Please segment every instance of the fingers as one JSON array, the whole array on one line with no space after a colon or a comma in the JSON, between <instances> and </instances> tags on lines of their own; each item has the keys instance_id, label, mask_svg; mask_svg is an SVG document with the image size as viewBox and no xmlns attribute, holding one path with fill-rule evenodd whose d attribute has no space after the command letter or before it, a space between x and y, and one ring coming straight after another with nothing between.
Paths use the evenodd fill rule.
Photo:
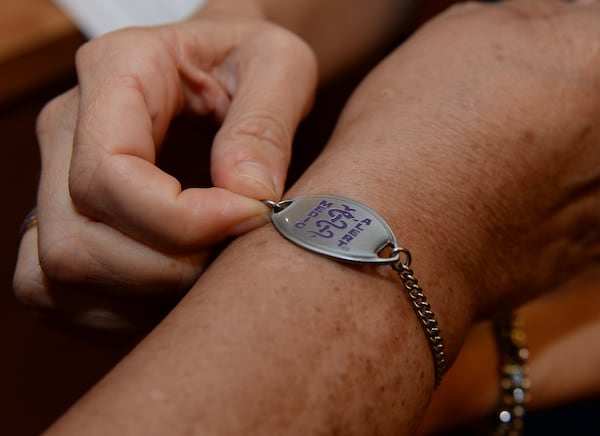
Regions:
<instances>
[{"instance_id":1,"label":"fingers","mask_svg":"<svg viewBox=\"0 0 600 436\"><path fill-rule=\"evenodd\" d=\"M92 283L97 279L104 285L107 281L112 285L123 288L139 287L147 291L169 287L176 283L183 287L190 285L195 278L205 255L178 256L164 254L129 237L102 222L95 221L79 213L73 207L68 189L69 162L77 100L76 90L53 102L56 107L49 107L42 113L38 126L42 165L38 203L39 254L42 267L53 279L70 282L84 280Z\"/></svg>"},{"instance_id":2,"label":"fingers","mask_svg":"<svg viewBox=\"0 0 600 436\"><path fill-rule=\"evenodd\" d=\"M215 140L212 152L211 171L215 185L243 195L258 199L279 199L283 192L286 174L291 154L292 140L297 126L311 105L317 78L316 61L310 48L296 37L282 30L277 30L281 35L263 34L248 43L243 50L236 51L221 65L214 72L224 83L229 93L234 96L223 124Z\"/></svg>"},{"instance_id":3,"label":"fingers","mask_svg":"<svg viewBox=\"0 0 600 436\"><path fill-rule=\"evenodd\" d=\"M51 102L44 110L38 119L38 134L42 159L42 169L37 209L38 226L26 231L21 241L13 283L17 296L23 303L39 312L53 314L53 318L67 318L74 324L103 329L130 329L157 317L157 313L163 314L171 306L164 301L178 298L198 277L207 261L209 253L205 251L190 255L169 255L148 247L101 222L93 220L79 213L72 205L68 189L69 162L78 106L78 90L73 90ZM139 300L142 296L146 299L142 305Z\"/></svg>"},{"instance_id":4,"label":"fingers","mask_svg":"<svg viewBox=\"0 0 600 436\"><path fill-rule=\"evenodd\" d=\"M122 334L146 330L156 323L168 310L178 295L171 295L158 298L147 297L142 305L137 297L129 296L121 296L117 298L114 294L102 295L100 287L87 284L76 285L54 282L47 277L40 264L37 242L38 238L37 228L33 227L24 234L19 247L17 262L13 279L13 286L17 299L30 309L44 321L56 328L67 329L70 333L85 334L89 340L91 331ZM97 335L92 339L101 339ZM65 268L70 268L65 261Z\"/></svg>"},{"instance_id":5,"label":"fingers","mask_svg":"<svg viewBox=\"0 0 600 436\"><path fill-rule=\"evenodd\" d=\"M270 25L249 33L253 36L239 40L219 34L212 26L206 36L194 24L148 30L138 29L115 33L91 42L78 52L77 63L80 87L52 101L37 120L42 166L37 212L39 225L22 239L14 282L15 289L22 302L40 311L59 313L79 324L119 325L149 312L150 304L138 305L137 297L179 296L200 274L210 253L201 249L232 235L240 234L267 221L267 209L258 199L279 197L283 189L294 129L310 105L316 80L313 54L299 39ZM213 176L218 187L183 190L177 180L155 166L156 156L171 119L186 106L200 114L213 113L226 121L215 143Z\"/></svg>"},{"instance_id":6,"label":"fingers","mask_svg":"<svg viewBox=\"0 0 600 436\"><path fill-rule=\"evenodd\" d=\"M87 339L103 339L99 336L89 337L91 331L120 334L144 331L156 324L182 295L176 288L184 283L176 283L166 290L157 289L156 283L146 287L139 281L140 289L124 289L122 280L119 287L115 287L110 275L101 270L95 270L92 266L86 269L95 280L88 283L66 283L53 279L53 269L48 270L48 275L42 268L47 268L49 259L40 260L38 249L38 230L35 226L24 233L18 251L17 262L13 279L13 286L17 299L45 321L56 328L67 329L70 333L85 334ZM52 255L62 255L62 277L76 277L78 272L74 270L81 262L72 262L74 258L65 258L59 247ZM141 266L127 262L124 267L135 268ZM150 291L141 302L142 293ZM121 248L116 246L112 256ZM133 279L128 285L135 287ZM127 291L118 296L117 291Z\"/></svg>"},{"instance_id":7,"label":"fingers","mask_svg":"<svg viewBox=\"0 0 600 436\"><path fill-rule=\"evenodd\" d=\"M183 89L178 64L173 57L174 46L169 29L156 30L130 30L98 40L78 52L77 63L81 89L81 98L70 171L69 188L74 205L79 210L133 237L163 250L195 249L206 246L265 222L266 208L259 202L219 188L182 190L178 181L155 166L156 151L171 119L184 106ZM195 85L198 93L202 94L206 112L226 105L227 95L220 85L208 74L200 74Z\"/></svg>"},{"instance_id":8,"label":"fingers","mask_svg":"<svg viewBox=\"0 0 600 436\"><path fill-rule=\"evenodd\" d=\"M13 278L13 285L17 298L25 305L38 309L46 309L52 307L52 300L46 292L45 285L46 280L40 266L37 245L37 227L35 226L26 231L23 235L20 244L17 257L17 261Z\"/></svg>"}]
</instances>

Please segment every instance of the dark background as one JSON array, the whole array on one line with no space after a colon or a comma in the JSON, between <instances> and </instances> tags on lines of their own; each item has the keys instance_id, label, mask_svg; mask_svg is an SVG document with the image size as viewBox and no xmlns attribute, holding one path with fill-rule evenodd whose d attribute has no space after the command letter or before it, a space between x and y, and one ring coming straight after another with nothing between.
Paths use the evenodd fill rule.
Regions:
<instances>
[{"instance_id":1,"label":"dark background","mask_svg":"<svg viewBox=\"0 0 600 436\"><path fill-rule=\"evenodd\" d=\"M0 136L2 143L0 150L0 182L3 207L0 226L1 237L0 288L0 341L3 350L0 362L1 416L0 433L8 435L32 435L40 432L117 361L127 351L121 348L109 348L88 344L46 327L33 317L29 311L17 303L12 292L11 280L17 252L20 221L35 203L35 195L39 171L39 159L34 129L36 115L46 100L67 86L66 80L34 93L0 109Z\"/></svg>"}]
</instances>

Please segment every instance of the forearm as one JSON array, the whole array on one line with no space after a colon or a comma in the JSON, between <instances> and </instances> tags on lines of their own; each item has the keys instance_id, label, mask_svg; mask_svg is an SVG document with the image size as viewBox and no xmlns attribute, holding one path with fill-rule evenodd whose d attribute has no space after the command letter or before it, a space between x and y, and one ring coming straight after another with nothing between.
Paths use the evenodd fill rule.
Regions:
<instances>
[{"instance_id":1,"label":"forearm","mask_svg":"<svg viewBox=\"0 0 600 436\"><path fill-rule=\"evenodd\" d=\"M290 1L270 0L210 0L199 14L207 11L232 13L261 18L265 18L290 30L305 40L314 50L319 62L321 78L326 81L381 49L406 28L414 14L416 0L395 1L391 0L360 1L340 0L321 1L317 0L294 0Z\"/></svg>"},{"instance_id":2,"label":"forearm","mask_svg":"<svg viewBox=\"0 0 600 436\"><path fill-rule=\"evenodd\" d=\"M236 242L211 268L175 311L129 356L50 430L48 434L172 434L330 434L338 430L342 434L397 434L400 429L409 433L415 428L432 390L433 366L425 337L399 284L364 269L356 269L314 256L290 245L271 229L264 228ZM430 299L438 308L450 351L456 348L455 335L465 327L462 312L457 320L444 304L446 297L431 289Z\"/></svg>"},{"instance_id":3,"label":"forearm","mask_svg":"<svg viewBox=\"0 0 600 436\"><path fill-rule=\"evenodd\" d=\"M399 429L409 432L414 429L432 391L433 365L425 337L400 284L394 279L377 274L369 268L354 268L305 252L284 240L269 226L237 240L205 274L180 305L148 338L54 427L49 434L232 434L332 434L336 428L343 434L396 434ZM428 255L415 258L415 266L440 321L450 354L454 354L466 323L465 305L448 296L442 283L435 284L434 277L445 268L441 265L427 265L433 260Z\"/></svg>"},{"instance_id":4,"label":"forearm","mask_svg":"<svg viewBox=\"0 0 600 436\"><path fill-rule=\"evenodd\" d=\"M597 119L595 64L590 61L579 76L571 69L581 58L563 58L568 51L557 38L551 48L544 37L549 21L546 12L527 22L529 4L542 8L587 8L583 4L538 2L501 3L493 7L468 4L439 19L401 47L366 80L348 104L328 147L286 196L319 193L344 195L369 204L389 222L401 245L411 249L414 269L438 319L450 362L454 358L473 318L494 307L496 313L560 284L593 263L597 240L596 161L597 135L590 120ZM433 389L433 366L427 340L397 277L388 269L344 265L300 249L282 238L268 225L235 241L215 262L171 315L93 391L53 428L54 434L182 434L196 432L231 434L413 434ZM577 21L560 34L567 41L585 29L583 43L598 35L595 17L582 9ZM552 104L560 98L573 104L566 108ZM574 88L560 88L570 77Z\"/></svg>"},{"instance_id":5,"label":"forearm","mask_svg":"<svg viewBox=\"0 0 600 436\"><path fill-rule=\"evenodd\" d=\"M351 267L305 251L286 241L269 225L236 240L207 271L174 312L123 362L51 430L50 434L109 434L185 434L193 431L209 434L330 434L336 431L343 434L409 434L415 429L433 390L433 363L427 339L399 280L389 268ZM432 208L436 198L418 161L398 151L402 146L425 138L407 135L400 142L395 131L385 129L387 121L383 115L377 123L365 116L361 122L346 122L338 131L327 150L294 187L289 196L316 193L344 195L369 204L387 220L396 233L400 243L412 251L414 269L440 323L449 358L453 358L473 316L472 284L453 259L456 229L423 220L412 205L415 191L396 175L406 173ZM350 106L365 107L369 98L359 93ZM421 119L408 117L401 121L410 133L410 125L421 124ZM392 100L383 103L380 114L390 113Z\"/></svg>"}]
</instances>

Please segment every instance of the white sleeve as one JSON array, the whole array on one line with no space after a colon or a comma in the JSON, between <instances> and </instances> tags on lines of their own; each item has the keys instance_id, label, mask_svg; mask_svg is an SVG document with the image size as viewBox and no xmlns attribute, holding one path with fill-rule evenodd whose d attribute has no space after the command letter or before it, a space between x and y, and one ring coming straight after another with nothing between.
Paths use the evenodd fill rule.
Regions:
<instances>
[{"instance_id":1,"label":"white sleeve","mask_svg":"<svg viewBox=\"0 0 600 436\"><path fill-rule=\"evenodd\" d=\"M106 32L131 25L151 25L176 21L184 18L192 13L203 4L205 0L103 0L99 1L89 0L51 0L69 16L87 37L92 38Z\"/></svg>"}]
</instances>

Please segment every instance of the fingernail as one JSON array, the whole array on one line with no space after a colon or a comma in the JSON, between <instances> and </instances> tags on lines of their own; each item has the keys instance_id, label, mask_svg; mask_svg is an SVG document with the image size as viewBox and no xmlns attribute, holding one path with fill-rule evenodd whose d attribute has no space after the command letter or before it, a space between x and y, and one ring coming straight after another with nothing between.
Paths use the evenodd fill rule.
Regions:
<instances>
[{"instance_id":1,"label":"fingernail","mask_svg":"<svg viewBox=\"0 0 600 436\"><path fill-rule=\"evenodd\" d=\"M238 236L242 234L246 233L267 223L268 223L270 219L267 213L268 209L265 206L265 214L255 216L244 221L238 224L231 229L229 233L230 236Z\"/></svg>"},{"instance_id":2,"label":"fingernail","mask_svg":"<svg viewBox=\"0 0 600 436\"><path fill-rule=\"evenodd\" d=\"M277 199L278 197L277 181L273 173L259 163L247 161L237 163L237 174L246 178L260 190L261 197L264 198L266 193L264 188L268 189L269 198Z\"/></svg>"}]
</instances>

